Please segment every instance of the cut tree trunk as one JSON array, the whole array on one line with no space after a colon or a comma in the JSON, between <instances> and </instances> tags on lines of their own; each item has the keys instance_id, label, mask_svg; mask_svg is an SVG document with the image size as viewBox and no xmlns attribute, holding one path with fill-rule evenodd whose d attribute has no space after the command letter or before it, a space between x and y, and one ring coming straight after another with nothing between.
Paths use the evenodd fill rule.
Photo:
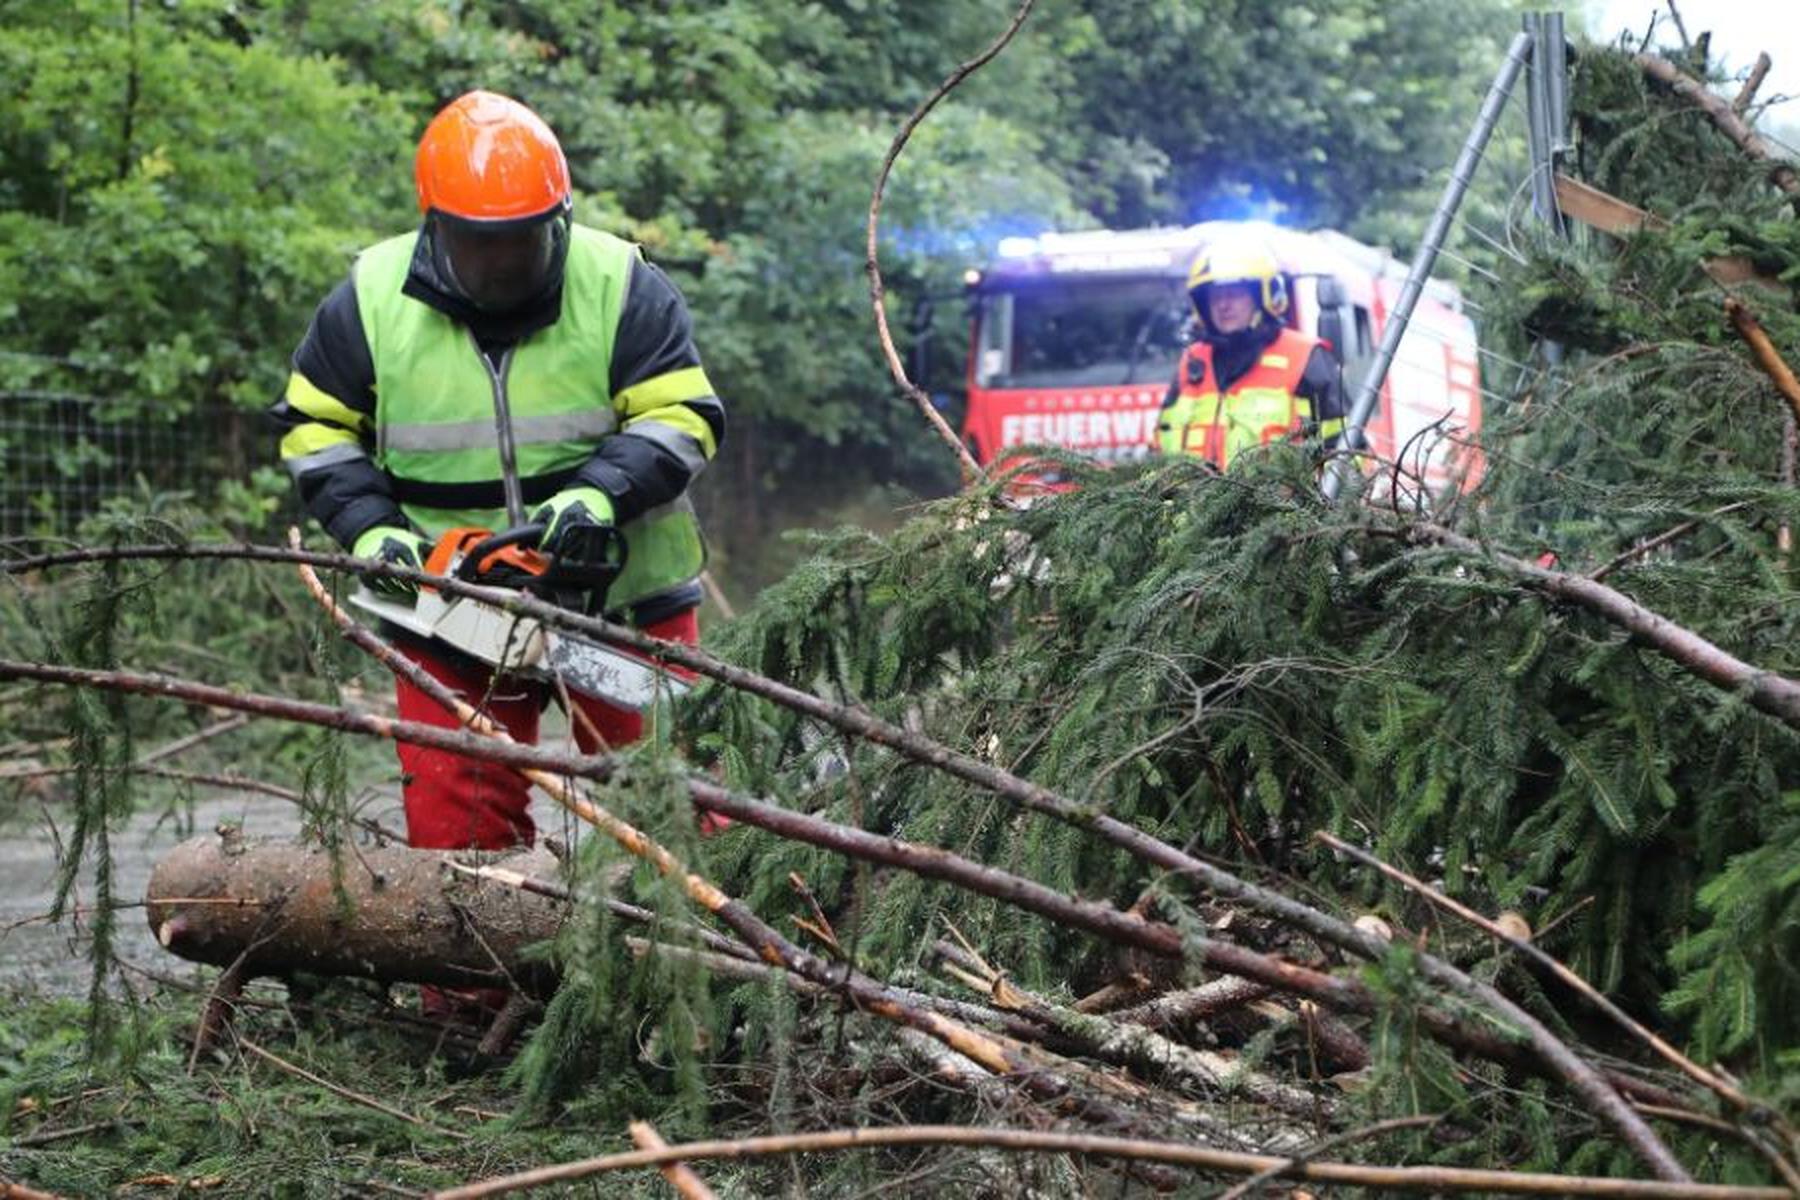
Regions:
<instances>
[{"instance_id":1,"label":"cut tree trunk","mask_svg":"<svg viewBox=\"0 0 1800 1200\"><path fill-rule=\"evenodd\" d=\"M557 862L547 850L519 850L504 854L389 848L344 848L334 871L332 856L324 849L287 842L248 842L230 832L192 839L172 849L153 869L146 896L149 924L163 947L183 958L224 967L239 965L245 977L303 972L455 986L516 986L534 995L548 996L557 981L543 962L523 963L521 950L555 936L569 908L560 901L452 869L450 862L496 865L535 878L556 878Z\"/></svg>"}]
</instances>

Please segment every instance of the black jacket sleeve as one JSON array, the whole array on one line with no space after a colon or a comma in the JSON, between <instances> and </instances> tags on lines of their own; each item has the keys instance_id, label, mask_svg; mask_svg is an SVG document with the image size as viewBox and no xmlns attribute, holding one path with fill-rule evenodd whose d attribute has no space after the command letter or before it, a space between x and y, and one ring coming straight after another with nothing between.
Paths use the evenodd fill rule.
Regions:
<instances>
[{"instance_id":1,"label":"black jacket sleeve","mask_svg":"<svg viewBox=\"0 0 1800 1200\"><path fill-rule=\"evenodd\" d=\"M281 433L280 454L306 508L342 546L351 547L360 534L379 524L408 524L392 494L389 479L370 458L374 434L375 395L373 362L362 328L353 282L346 278L320 304L292 360L292 371L283 394L268 411Z\"/></svg>"},{"instance_id":2,"label":"black jacket sleeve","mask_svg":"<svg viewBox=\"0 0 1800 1200\"><path fill-rule=\"evenodd\" d=\"M615 339L609 382L621 431L603 441L594 457L578 472L578 482L603 489L614 502L617 518L622 522L680 496L716 452L725 435L724 407L707 379L692 337L692 321L681 294L663 272L641 259L634 262Z\"/></svg>"},{"instance_id":3,"label":"black jacket sleeve","mask_svg":"<svg viewBox=\"0 0 1800 1200\"><path fill-rule=\"evenodd\" d=\"M1347 405L1341 366L1322 344L1312 349L1296 392L1297 396L1310 401L1312 408L1312 431L1324 439L1328 447L1334 446L1342 433Z\"/></svg>"}]
</instances>

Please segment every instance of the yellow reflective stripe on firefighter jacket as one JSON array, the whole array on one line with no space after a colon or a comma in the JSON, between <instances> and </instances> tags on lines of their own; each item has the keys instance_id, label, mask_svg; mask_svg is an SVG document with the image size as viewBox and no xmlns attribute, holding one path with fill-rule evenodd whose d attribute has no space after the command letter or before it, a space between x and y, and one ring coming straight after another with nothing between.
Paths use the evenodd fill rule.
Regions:
<instances>
[{"instance_id":1,"label":"yellow reflective stripe on firefighter jacket","mask_svg":"<svg viewBox=\"0 0 1800 1200\"><path fill-rule=\"evenodd\" d=\"M673 371L610 395L610 364L623 301L637 253L631 244L600 231L572 225L560 313L555 322L523 339L491 364L468 329L434 307L402 293L418 236L411 232L377 244L359 256L353 274L358 311L373 365L375 389L374 460L393 482L393 493L405 515L432 539L458 525L502 529L509 523L504 508L490 507L502 472L497 430L498 413L508 411L527 511L572 481L603 440L624 427L705 457L715 441L710 431L689 437L682 401L711 398L713 389L700 368ZM629 549L627 567L608 595L608 609L640 604L692 583L704 565L706 550L686 493L621 524ZM656 404L642 402L645 388L655 393Z\"/></svg>"},{"instance_id":2,"label":"yellow reflective stripe on firefighter jacket","mask_svg":"<svg viewBox=\"0 0 1800 1200\"><path fill-rule=\"evenodd\" d=\"M1318 340L1284 327L1248 371L1220 393L1213 364L1213 348L1201 340L1190 345L1181 362L1175 401L1161 412L1158 428L1158 443L1164 453L1197 455L1224 469L1243 449L1302 434L1315 418L1312 400L1298 393L1307 366Z\"/></svg>"}]
</instances>

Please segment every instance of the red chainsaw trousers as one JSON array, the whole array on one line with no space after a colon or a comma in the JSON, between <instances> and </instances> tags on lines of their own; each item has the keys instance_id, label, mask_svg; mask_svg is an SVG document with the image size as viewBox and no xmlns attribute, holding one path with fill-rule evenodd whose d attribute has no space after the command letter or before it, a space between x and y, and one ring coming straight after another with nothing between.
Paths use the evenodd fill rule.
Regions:
<instances>
[{"instance_id":1,"label":"red chainsaw trousers","mask_svg":"<svg viewBox=\"0 0 1800 1200\"><path fill-rule=\"evenodd\" d=\"M442 849L500 849L534 842L536 828L529 814L529 785L514 769L441 750L402 743L398 745L408 842L412 847ZM503 677L496 680L484 665L409 643L403 652L471 705L482 707L520 743L535 745L548 688L544 684ZM600 749L593 732L611 748L635 742L644 733L641 713L570 692L570 697L588 722L571 713L576 743L585 754ZM399 718L449 729L459 728L459 719L406 679L396 677ZM697 610L691 609L644 627L644 634L689 645L698 645Z\"/></svg>"}]
</instances>

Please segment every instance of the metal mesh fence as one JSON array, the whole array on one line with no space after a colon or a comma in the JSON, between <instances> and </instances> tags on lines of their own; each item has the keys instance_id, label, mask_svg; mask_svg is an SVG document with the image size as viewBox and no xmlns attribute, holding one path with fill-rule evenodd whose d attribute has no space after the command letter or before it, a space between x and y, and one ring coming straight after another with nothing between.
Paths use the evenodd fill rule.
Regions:
<instances>
[{"instance_id":1,"label":"metal mesh fence","mask_svg":"<svg viewBox=\"0 0 1800 1200\"><path fill-rule=\"evenodd\" d=\"M0 538L74 536L83 520L104 510L110 500L127 499L141 506L158 494L185 493L199 499L211 495L219 479L246 474L254 460L271 461L272 448L255 415L219 405L184 412L178 420L134 408L124 411L108 398L74 393L26 390L0 393Z\"/></svg>"}]
</instances>

